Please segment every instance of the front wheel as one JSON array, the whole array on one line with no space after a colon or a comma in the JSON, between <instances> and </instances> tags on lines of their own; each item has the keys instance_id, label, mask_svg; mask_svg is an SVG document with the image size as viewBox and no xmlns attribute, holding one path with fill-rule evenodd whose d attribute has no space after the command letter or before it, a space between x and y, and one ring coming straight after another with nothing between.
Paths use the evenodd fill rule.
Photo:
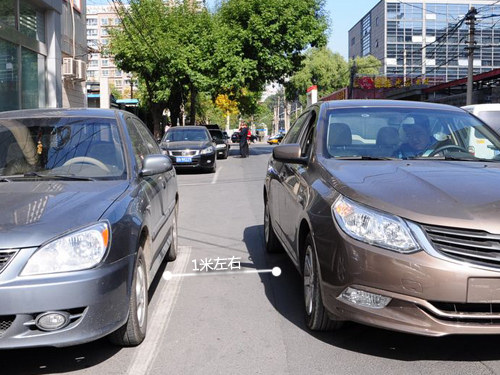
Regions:
<instances>
[{"instance_id":1,"label":"front wheel","mask_svg":"<svg viewBox=\"0 0 500 375\"><path fill-rule=\"evenodd\" d=\"M330 319L323 304L321 294L321 288L318 267L318 263L311 235L309 234L306 239L305 244L305 253L303 265L303 280L304 290L305 318L306 324L309 329L316 331L325 331L338 328L341 324L341 322Z\"/></svg>"},{"instance_id":2,"label":"front wheel","mask_svg":"<svg viewBox=\"0 0 500 375\"><path fill-rule=\"evenodd\" d=\"M283 248L273 229L269 205L266 200L264 210L264 242L265 248L268 253L273 253L282 252Z\"/></svg>"},{"instance_id":3,"label":"front wheel","mask_svg":"<svg viewBox=\"0 0 500 375\"><path fill-rule=\"evenodd\" d=\"M142 247L142 245L138 251L136 263L131 288L131 294L129 302L129 314L127 322L116 331L109 336L110 341L116 345L127 347L139 345L144 339L146 335L147 326L148 304L148 288L146 268Z\"/></svg>"},{"instance_id":4,"label":"front wheel","mask_svg":"<svg viewBox=\"0 0 500 375\"><path fill-rule=\"evenodd\" d=\"M178 242L177 222L178 212L178 204L176 204L174 209L172 227L171 229L172 233L172 241L166 257L167 261L173 261L177 258Z\"/></svg>"}]
</instances>

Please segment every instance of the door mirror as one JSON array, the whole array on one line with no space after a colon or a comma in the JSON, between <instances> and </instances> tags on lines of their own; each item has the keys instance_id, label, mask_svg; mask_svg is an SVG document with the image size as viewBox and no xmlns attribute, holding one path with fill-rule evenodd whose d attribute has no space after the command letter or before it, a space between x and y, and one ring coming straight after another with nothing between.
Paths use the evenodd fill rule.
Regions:
<instances>
[{"instance_id":1,"label":"door mirror","mask_svg":"<svg viewBox=\"0 0 500 375\"><path fill-rule=\"evenodd\" d=\"M168 171L172 170L173 166L171 161L169 157L165 155L157 154L148 155L144 158L143 162L143 166L140 172L140 176L149 176L164 173Z\"/></svg>"},{"instance_id":2,"label":"door mirror","mask_svg":"<svg viewBox=\"0 0 500 375\"><path fill-rule=\"evenodd\" d=\"M301 148L299 144L287 144L281 145L276 146L273 150L273 158L279 162L296 164L300 164L307 165L307 158L301 156Z\"/></svg>"}]
</instances>

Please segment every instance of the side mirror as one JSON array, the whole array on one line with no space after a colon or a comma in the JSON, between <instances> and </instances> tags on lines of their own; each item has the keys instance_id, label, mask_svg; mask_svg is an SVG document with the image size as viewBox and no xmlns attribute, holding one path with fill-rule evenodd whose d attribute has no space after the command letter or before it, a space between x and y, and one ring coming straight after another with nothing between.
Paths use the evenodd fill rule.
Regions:
<instances>
[{"instance_id":1,"label":"side mirror","mask_svg":"<svg viewBox=\"0 0 500 375\"><path fill-rule=\"evenodd\" d=\"M300 145L296 144L286 144L284 145L280 145L276 146L273 150L273 158L277 161L285 163L299 164L306 165L307 163L307 158L301 156L301 149Z\"/></svg>"},{"instance_id":2,"label":"side mirror","mask_svg":"<svg viewBox=\"0 0 500 375\"><path fill-rule=\"evenodd\" d=\"M149 176L164 173L172 170L173 166L171 161L169 157L165 155L157 154L152 155L148 155L144 158L143 162L143 166L140 172L140 176Z\"/></svg>"}]
</instances>

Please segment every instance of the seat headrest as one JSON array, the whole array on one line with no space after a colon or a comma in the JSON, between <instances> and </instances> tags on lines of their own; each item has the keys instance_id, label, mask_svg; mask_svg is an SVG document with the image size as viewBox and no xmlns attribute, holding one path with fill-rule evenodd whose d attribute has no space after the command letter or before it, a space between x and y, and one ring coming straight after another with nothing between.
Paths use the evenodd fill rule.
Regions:
<instances>
[{"instance_id":1,"label":"seat headrest","mask_svg":"<svg viewBox=\"0 0 500 375\"><path fill-rule=\"evenodd\" d=\"M328 146L346 146L352 144L352 133L350 128L347 124L343 123L332 123L329 125L328 138Z\"/></svg>"}]
</instances>

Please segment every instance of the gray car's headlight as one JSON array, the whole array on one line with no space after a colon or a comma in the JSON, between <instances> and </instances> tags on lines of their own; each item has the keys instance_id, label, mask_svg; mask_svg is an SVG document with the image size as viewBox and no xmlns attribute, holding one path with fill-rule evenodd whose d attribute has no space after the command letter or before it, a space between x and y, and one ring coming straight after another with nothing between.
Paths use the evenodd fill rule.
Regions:
<instances>
[{"instance_id":1,"label":"gray car's headlight","mask_svg":"<svg viewBox=\"0 0 500 375\"><path fill-rule=\"evenodd\" d=\"M207 154L214 153L214 151L215 151L213 146L210 146L206 148L201 150L201 154Z\"/></svg>"},{"instance_id":2,"label":"gray car's headlight","mask_svg":"<svg viewBox=\"0 0 500 375\"><path fill-rule=\"evenodd\" d=\"M407 225L401 218L385 213L380 212L358 204L341 195L332 206L332 214L343 231L350 236L358 240L381 247L403 253L409 253L421 249L416 241Z\"/></svg>"},{"instance_id":3,"label":"gray car's headlight","mask_svg":"<svg viewBox=\"0 0 500 375\"><path fill-rule=\"evenodd\" d=\"M46 244L39 249L32 255L21 273L21 276L73 271L87 269L91 268L98 264L103 258L109 245L110 239L110 230L107 223L101 222L68 234Z\"/></svg>"}]
</instances>

